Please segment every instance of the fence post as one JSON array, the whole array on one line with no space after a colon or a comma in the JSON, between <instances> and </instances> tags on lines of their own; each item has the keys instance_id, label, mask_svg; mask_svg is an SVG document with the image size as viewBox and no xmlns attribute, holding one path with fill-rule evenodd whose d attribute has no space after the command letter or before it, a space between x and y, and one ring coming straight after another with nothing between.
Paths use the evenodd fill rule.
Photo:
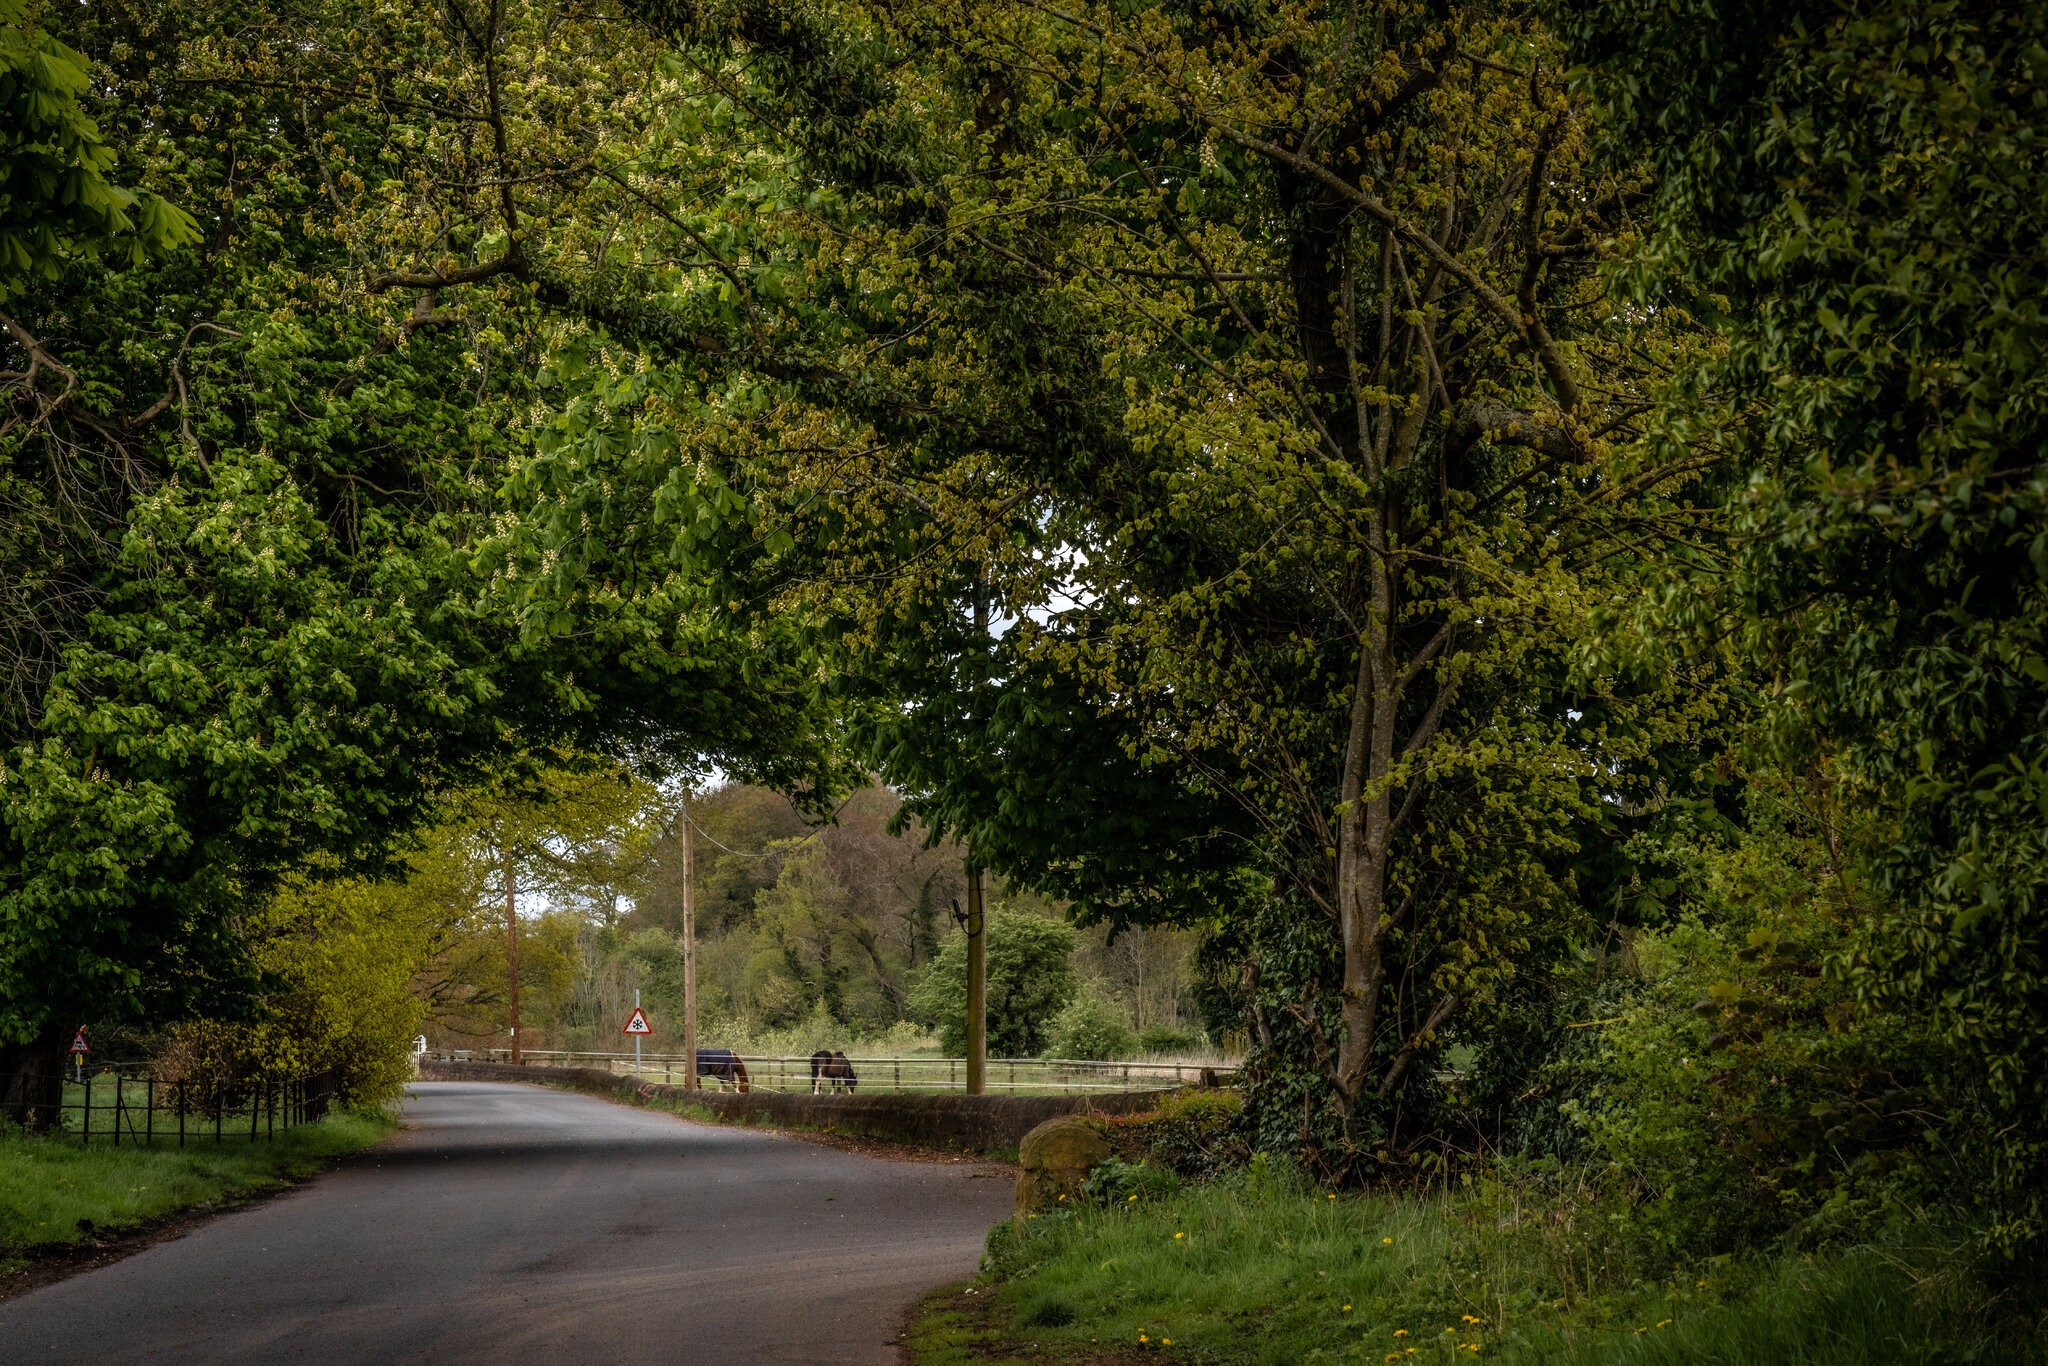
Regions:
<instances>
[{"instance_id":1,"label":"fence post","mask_svg":"<svg viewBox=\"0 0 2048 1366\"><path fill-rule=\"evenodd\" d=\"M153 1146L153 1126L155 1077L152 1075L146 1079L146 1098L145 1143L146 1148Z\"/></svg>"}]
</instances>

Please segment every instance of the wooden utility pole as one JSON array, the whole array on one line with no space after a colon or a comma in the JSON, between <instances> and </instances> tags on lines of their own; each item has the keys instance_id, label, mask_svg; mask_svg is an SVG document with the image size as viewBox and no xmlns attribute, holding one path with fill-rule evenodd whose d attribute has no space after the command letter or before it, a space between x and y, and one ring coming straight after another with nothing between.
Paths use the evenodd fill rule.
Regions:
<instances>
[{"instance_id":1,"label":"wooden utility pole","mask_svg":"<svg viewBox=\"0 0 2048 1366\"><path fill-rule=\"evenodd\" d=\"M682 804L682 931L684 955L684 1006L683 1049L685 1057L685 1090L698 1090L696 960L694 917L694 877L693 828L689 810L689 794L686 789Z\"/></svg>"},{"instance_id":2,"label":"wooden utility pole","mask_svg":"<svg viewBox=\"0 0 2048 1366\"><path fill-rule=\"evenodd\" d=\"M523 1063L522 1042L520 1034L519 973L516 870L510 846L508 842L504 848L507 946L508 962L508 991L511 1037L511 1061L515 1066Z\"/></svg>"},{"instance_id":3,"label":"wooden utility pole","mask_svg":"<svg viewBox=\"0 0 2048 1366\"><path fill-rule=\"evenodd\" d=\"M986 1028L986 942L981 870L970 865L967 875L968 910L966 920L968 972L966 1018L967 1030L967 1094L976 1095L985 1093L987 1049Z\"/></svg>"},{"instance_id":4,"label":"wooden utility pole","mask_svg":"<svg viewBox=\"0 0 2048 1366\"><path fill-rule=\"evenodd\" d=\"M967 1050L967 1094L978 1095L985 1093L987 1050L986 1027L986 953L985 920L981 869L974 864L971 845L967 852L967 942L968 972L966 1016ZM977 573L974 599L975 647L986 664L987 608L985 588ZM986 668L981 682L985 693Z\"/></svg>"}]
</instances>

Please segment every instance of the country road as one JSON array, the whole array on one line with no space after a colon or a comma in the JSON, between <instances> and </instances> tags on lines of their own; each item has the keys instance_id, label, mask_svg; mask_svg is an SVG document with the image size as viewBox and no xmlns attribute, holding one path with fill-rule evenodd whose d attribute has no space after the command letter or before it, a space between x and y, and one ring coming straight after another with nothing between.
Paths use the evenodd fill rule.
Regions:
<instances>
[{"instance_id":1,"label":"country road","mask_svg":"<svg viewBox=\"0 0 2048 1366\"><path fill-rule=\"evenodd\" d=\"M986 1231L1011 1208L1011 1187L974 1164L895 1163L795 1140L700 1124L535 1086L420 1082L406 1105L407 1130L327 1176L280 1199L223 1217L127 1259L0 1304L0 1363L401 1362L655 1366L659 1363L894 1363L902 1314L922 1290L973 1273Z\"/></svg>"}]
</instances>

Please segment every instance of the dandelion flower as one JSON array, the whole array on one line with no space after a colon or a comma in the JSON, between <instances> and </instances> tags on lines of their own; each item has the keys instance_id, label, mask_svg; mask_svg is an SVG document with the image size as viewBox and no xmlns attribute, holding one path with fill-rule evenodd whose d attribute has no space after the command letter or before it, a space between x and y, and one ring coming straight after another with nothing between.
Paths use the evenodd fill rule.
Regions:
<instances>
[{"instance_id":1,"label":"dandelion flower","mask_svg":"<svg viewBox=\"0 0 2048 1366\"><path fill-rule=\"evenodd\" d=\"M1701 1280L1696 1283L1696 1289L1703 1289L1707 1288L1708 1284L1707 1280Z\"/></svg>"},{"instance_id":2,"label":"dandelion flower","mask_svg":"<svg viewBox=\"0 0 2048 1366\"><path fill-rule=\"evenodd\" d=\"M1669 1326L1673 1321L1672 1319L1668 1318L1658 1322L1655 1326L1660 1329Z\"/></svg>"},{"instance_id":3,"label":"dandelion flower","mask_svg":"<svg viewBox=\"0 0 2048 1366\"><path fill-rule=\"evenodd\" d=\"M1326 1199L1333 1201L1338 1197L1333 1193L1326 1194Z\"/></svg>"},{"instance_id":4,"label":"dandelion flower","mask_svg":"<svg viewBox=\"0 0 2048 1366\"><path fill-rule=\"evenodd\" d=\"M1145 1343L1149 1341L1148 1336L1142 1333L1138 1335L1138 1341L1141 1343Z\"/></svg>"},{"instance_id":5,"label":"dandelion flower","mask_svg":"<svg viewBox=\"0 0 2048 1366\"><path fill-rule=\"evenodd\" d=\"M1461 1321L1470 1324L1475 1324L1481 1321L1479 1318L1468 1314L1461 1316Z\"/></svg>"},{"instance_id":6,"label":"dandelion flower","mask_svg":"<svg viewBox=\"0 0 2048 1366\"><path fill-rule=\"evenodd\" d=\"M1383 1245L1389 1245L1393 1244L1394 1240L1390 1235L1382 1238Z\"/></svg>"},{"instance_id":7,"label":"dandelion flower","mask_svg":"<svg viewBox=\"0 0 2048 1366\"><path fill-rule=\"evenodd\" d=\"M1186 1236L1184 1232L1177 1231L1174 1236L1176 1240L1184 1240Z\"/></svg>"},{"instance_id":8,"label":"dandelion flower","mask_svg":"<svg viewBox=\"0 0 2048 1366\"><path fill-rule=\"evenodd\" d=\"M1353 1305L1347 1304L1341 1305L1341 1312L1347 1313L1351 1311Z\"/></svg>"},{"instance_id":9,"label":"dandelion flower","mask_svg":"<svg viewBox=\"0 0 2048 1366\"><path fill-rule=\"evenodd\" d=\"M1137 1194L1132 1194L1127 1197L1129 1202L1136 1202L1138 1198Z\"/></svg>"},{"instance_id":10,"label":"dandelion flower","mask_svg":"<svg viewBox=\"0 0 2048 1366\"><path fill-rule=\"evenodd\" d=\"M1163 1337L1161 1340L1162 1346L1170 1346L1172 1341L1170 1338Z\"/></svg>"},{"instance_id":11,"label":"dandelion flower","mask_svg":"<svg viewBox=\"0 0 2048 1366\"><path fill-rule=\"evenodd\" d=\"M1408 1336L1408 1330L1402 1328L1394 1331L1393 1336L1397 1338Z\"/></svg>"}]
</instances>

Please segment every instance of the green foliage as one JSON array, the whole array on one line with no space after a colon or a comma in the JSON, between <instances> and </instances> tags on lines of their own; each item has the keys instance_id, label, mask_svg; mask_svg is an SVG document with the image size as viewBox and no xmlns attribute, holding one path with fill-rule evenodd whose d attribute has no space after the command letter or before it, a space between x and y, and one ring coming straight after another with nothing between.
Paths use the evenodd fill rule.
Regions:
<instances>
[{"instance_id":1,"label":"green foliage","mask_svg":"<svg viewBox=\"0 0 2048 1366\"><path fill-rule=\"evenodd\" d=\"M1050 1026L1076 995L1079 981L1071 960L1076 946L1075 930L1062 922L1022 911L991 908L987 913L987 1045L989 1057L1040 1057L1044 1052ZM943 1049L952 1056L964 1055L966 1044L967 945L964 933L947 936L934 963L922 971L909 991L911 1017L938 1027Z\"/></svg>"},{"instance_id":2,"label":"green foliage","mask_svg":"<svg viewBox=\"0 0 2048 1366\"><path fill-rule=\"evenodd\" d=\"M557 346L587 345L588 320L559 324L536 311L538 268L446 306L384 278L416 251L432 260L485 239L458 218L477 193L502 209L506 177L475 162L475 110L507 124L504 151L537 155L571 124L596 138L629 137L638 115L621 105L596 122L555 118L555 98L605 66L639 70L598 25L551 29L542 6L495 8L483 49L464 36L453 12L424 17L403 6L313 5L288 16L205 0L49 9L42 17L71 49L99 54L97 114L106 145L132 148L134 176L180 202L208 206L208 242L117 273L72 252L62 280L29 280L8 306L21 325L0 374L10 405L0 433L0 679L0 1038L43 1047L83 1008L157 1020L246 1012L261 986L235 908L262 903L300 870L379 876L451 793L480 786L507 752L590 740L653 769L698 766L706 754L829 801L833 771L816 730L817 694L768 627L724 630L699 584L679 581L592 615L574 641L527 610L521 564L504 559L497 489L530 446L526 422L541 361ZM565 246L549 263L550 297L593 299L573 278L589 257ZM519 55L520 71L485 94L482 51ZM38 48L30 63L61 76L67 57ZM536 226L548 218L552 184L531 201ZM404 69L407 94L372 73ZM432 184L440 209L404 198Z\"/></svg>"},{"instance_id":3,"label":"green foliage","mask_svg":"<svg viewBox=\"0 0 2048 1366\"><path fill-rule=\"evenodd\" d=\"M1136 1051L1144 1055L1169 1055L1185 1053L1203 1047L1205 1040L1199 1031L1159 1026L1153 1026L1140 1031L1136 1038Z\"/></svg>"},{"instance_id":4,"label":"green foliage","mask_svg":"<svg viewBox=\"0 0 2048 1366\"><path fill-rule=\"evenodd\" d=\"M6 304L29 278L57 281L71 268L104 255L123 264L139 264L148 254L188 246L199 240L197 226L190 214L151 192L126 189L110 181L117 155L81 102L92 81L90 61L46 30L36 0L0 0L0 305Z\"/></svg>"},{"instance_id":5,"label":"green foliage","mask_svg":"<svg viewBox=\"0 0 2048 1366\"><path fill-rule=\"evenodd\" d=\"M1756 414L1736 438L1752 477L1735 504L1739 553L1709 600L1730 619L1769 699L1764 737L1787 765L1821 775L1861 930L1839 955L1859 998L1933 1026L2002 1135L1986 1145L1959 1131L1949 1141L1974 1149L2006 1240L2043 1226L2038 1174L2048 1140L2040 1062L2048 1053L2048 628L2048 488L2038 457L2048 425L2048 268L2038 251L2048 193L2040 156L2048 18L2038 6L1888 3L1850 7L1818 3L1561 5L1629 154L1656 160L1661 237L1638 286L1659 302L1713 295L1730 319L1729 353L1704 379Z\"/></svg>"},{"instance_id":6,"label":"green foliage","mask_svg":"<svg viewBox=\"0 0 2048 1366\"><path fill-rule=\"evenodd\" d=\"M1182 1186L1173 1168L1141 1159L1134 1162L1113 1154L1092 1168L1083 1184L1083 1192L1097 1203L1111 1208L1151 1199L1160 1199L1175 1194Z\"/></svg>"},{"instance_id":7,"label":"green foliage","mask_svg":"<svg viewBox=\"0 0 2048 1366\"><path fill-rule=\"evenodd\" d=\"M1160 1166L1185 1178L1209 1178L1239 1170L1252 1158L1247 1147L1242 1098L1232 1090L1188 1090L1165 1097L1155 1111L1109 1118L1105 1130L1118 1153ZM1270 1155L1260 1154L1257 1161L1270 1164Z\"/></svg>"},{"instance_id":8,"label":"green foliage","mask_svg":"<svg viewBox=\"0 0 2048 1366\"><path fill-rule=\"evenodd\" d=\"M1119 1008L1105 998L1091 985L1082 988L1054 1019L1047 1034L1046 1049L1048 1057L1116 1060L1133 1056L1137 1050L1137 1040Z\"/></svg>"}]
</instances>

